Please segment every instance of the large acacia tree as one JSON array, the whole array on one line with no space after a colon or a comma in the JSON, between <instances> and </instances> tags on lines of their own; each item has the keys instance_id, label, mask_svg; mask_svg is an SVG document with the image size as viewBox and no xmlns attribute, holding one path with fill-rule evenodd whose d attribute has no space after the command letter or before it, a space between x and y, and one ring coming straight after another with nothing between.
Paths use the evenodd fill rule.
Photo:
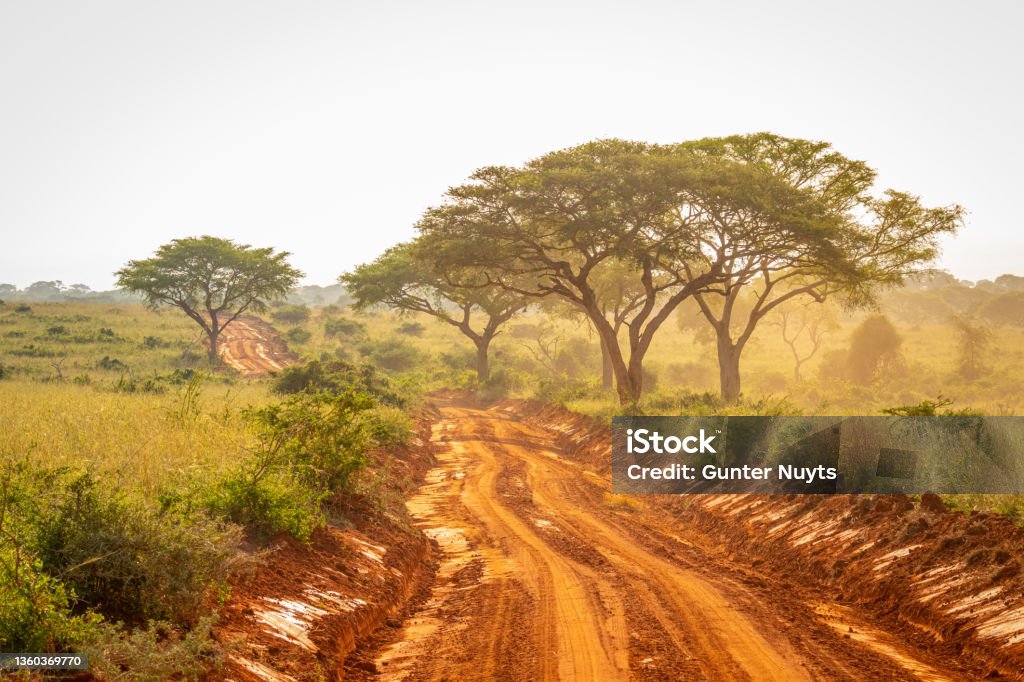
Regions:
<instances>
[{"instance_id":1,"label":"large acacia tree","mask_svg":"<svg viewBox=\"0 0 1024 682\"><path fill-rule=\"evenodd\" d=\"M456 262L474 262L497 286L532 297L560 297L584 312L597 333L613 372L620 403L636 402L642 394L643 362L657 332L681 302L720 281L729 254L706 248L705 234L724 217L741 210L774 214L804 210L804 196L767 175L755 173L734 160L697 154L679 148L616 140L603 140L542 156L521 168L491 167L478 170L467 183L449 190L447 203L427 211L418 225L422 235L454 245L445 252ZM774 203L763 203L763 196L772 196ZM608 286L610 276L622 286Z\"/></svg>"},{"instance_id":2,"label":"large acacia tree","mask_svg":"<svg viewBox=\"0 0 1024 682\"><path fill-rule=\"evenodd\" d=\"M287 252L275 252L273 248L259 248L209 236L174 239L160 247L152 258L131 261L116 273L118 285L121 289L141 295L150 307L168 305L178 307L200 326L206 335L211 363L218 362L218 339L223 330L243 313L264 311L269 301L284 298L304 274L289 265Z\"/></svg>"},{"instance_id":3,"label":"large acacia tree","mask_svg":"<svg viewBox=\"0 0 1024 682\"><path fill-rule=\"evenodd\" d=\"M877 288L896 284L935 260L939 235L955 232L963 217L960 206L925 208L915 196L890 190L879 196L869 194L876 175L865 163L848 159L824 143L761 133L751 135L706 139L679 145L682 152L735 162L754 174L778 181L751 183L752 204L773 203L779 186L803 196L798 204L809 210L771 212L741 208L721 217L702 237L705 250L723 254L722 276L717 283L695 294L695 300L715 333L722 397L729 402L738 399L741 389L740 358L757 325L774 309L794 299L822 302L838 294L854 305L870 303Z\"/></svg>"},{"instance_id":4,"label":"large acacia tree","mask_svg":"<svg viewBox=\"0 0 1024 682\"><path fill-rule=\"evenodd\" d=\"M452 264L436 257L451 245L427 244L421 241L396 245L371 263L362 265L339 278L354 299L354 308L364 308L380 304L403 312L427 314L453 326L473 342L476 349L476 370L479 381L487 381L490 375L489 346L504 324L527 307L528 301L523 295L489 284L479 271L460 263Z\"/></svg>"}]
</instances>

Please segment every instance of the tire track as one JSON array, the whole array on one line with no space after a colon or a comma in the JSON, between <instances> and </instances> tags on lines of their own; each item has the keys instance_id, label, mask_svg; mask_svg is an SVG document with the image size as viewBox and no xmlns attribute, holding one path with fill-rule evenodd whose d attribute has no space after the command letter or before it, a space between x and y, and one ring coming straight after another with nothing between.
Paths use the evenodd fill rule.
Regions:
<instances>
[{"instance_id":1,"label":"tire track","mask_svg":"<svg viewBox=\"0 0 1024 682\"><path fill-rule=\"evenodd\" d=\"M259 378L280 370L296 361L296 357L288 349L286 344L274 327L259 318L251 317L240 317L229 324L221 333L218 344L218 352L223 362L246 378Z\"/></svg>"},{"instance_id":2,"label":"tire track","mask_svg":"<svg viewBox=\"0 0 1024 682\"><path fill-rule=\"evenodd\" d=\"M543 679L547 680L680 679L734 680L889 679L927 678L906 665L909 653L887 656L830 626L784 585L743 586L744 572L677 536L686 530L662 521L639 503L635 512L617 513L602 503L607 483L559 457L552 435L497 412L442 405L443 419L435 430L435 441L447 446L431 479L445 484L423 489L432 501L424 507L418 496L408 504L426 533L438 540L445 558L428 607L409 621L376 662L385 679ZM477 578L462 582L452 579L476 561ZM455 529L464 537L463 543L440 542L444 533ZM964 679L921 666L934 679ZM434 620L424 629L422 618ZM668 547L685 547L682 554Z\"/></svg>"}]
</instances>

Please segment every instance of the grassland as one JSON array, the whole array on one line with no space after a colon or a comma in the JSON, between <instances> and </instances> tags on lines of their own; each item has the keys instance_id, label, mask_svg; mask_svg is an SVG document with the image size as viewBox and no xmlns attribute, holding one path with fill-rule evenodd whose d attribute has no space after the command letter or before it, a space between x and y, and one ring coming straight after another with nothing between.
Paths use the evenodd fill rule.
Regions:
<instances>
[{"instance_id":1,"label":"grassland","mask_svg":"<svg viewBox=\"0 0 1024 682\"><path fill-rule=\"evenodd\" d=\"M207 371L201 366L202 348L198 350L194 325L180 314L150 311L141 306L57 304L33 304L31 312L15 312L10 305L0 307L0 361L4 368L4 380L0 382L0 452L49 466L93 467L113 477L117 482L150 495L176 477L190 475L198 469L225 470L251 446L251 435L238 417L241 407L268 401L266 386ZM202 377L200 385L189 390L189 380L197 371Z\"/></svg>"},{"instance_id":2,"label":"grassland","mask_svg":"<svg viewBox=\"0 0 1024 682\"><path fill-rule=\"evenodd\" d=\"M52 304L0 305L0 650L87 650L98 670L132 669L134 679L164 679L173 672L187 677L199 673L221 653L210 638L210 617L233 576L251 560L242 540L258 543L283 530L304 540L327 514L331 492L362 484L351 477L366 463L366 449L405 437L401 416L363 392L283 397L272 392L269 380L244 380L221 368L209 369L192 325L182 316L131 305Z\"/></svg>"},{"instance_id":3,"label":"grassland","mask_svg":"<svg viewBox=\"0 0 1024 682\"><path fill-rule=\"evenodd\" d=\"M292 404L271 391L274 379L245 380L223 369L210 370L194 324L174 311L155 312L138 305L50 303L0 306L0 534L0 567L23 566L17 580L34 587L27 592L0 589L0 622L40 616L24 608L42 609L49 640L35 643L50 649L97 639L121 644L96 653L120 667L163 669L172 666L186 676L215 658L207 617L231 574L244 564L243 533L283 529L303 537L318 521L325 490L281 467L274 476L254 483L265 443L268 409L315 417L321 405ZM896 362L868 384L844 379L839 365L864 314L843 317L796 381L790 352L776 327L764 325L743 357L744 399L737 405L724 405L717 398L717 363L710 342L673 321L665 325L647 357L647 393L638 410L659 414L740 413L865 414L946 396L957 406L989 414L1018 414L1024 398L1021 385L1024 333L1017 327L997 326L979 377L963 378L956 334L948 324L895 324L902 341ZM472 345L455 328L432 319L327 306L299 312L290 323L275 308L269 316L302 362L342 360L376 367L397 393L407 397L446 387L474 388L486 399L504 395L555 402L579 412L603 418L622 411L612 392L601 388L599 344L583 322L530 312L512 321L492 346L492 378L482 386L474 379ZM975 495L949 498L960 510L988 509L1020 518L1024 497ZM107 575L108 557L131 553L153 559L115 564L124 575ZM393 406L379 409L391 423L385 431L402 434L401 415ZM336 440L333 425L322 443L362 449L370 440ZM26 643L31 633L0 628L0 635ZM125 580L141 587L123 600L109 597L124 591ZM199 568L182 574L175 567L187 564ZM339 409L356 412L363 407L343 404Z\"/></svg>"},{"instance_id":4,"label":"grassland","mask_svg":"<svg viewBox=\"0 0 1024 682\"><path fill-rule=\"evenodd\" d=\"M25 455L52 465L94 465L148 492L199 469L223 470L249 450L252 436L238 416L243 407L272 401L266 382L241 380L224 373L206 373L197 397L187 395L189 372L202 368L202 352L193 323L173 311L153 312L139 305L33 304L30 312L17 312L12 304L0 307L0 361L5 373L0 385L0 451ZM677 413L727 409L798 411L805 414L878 414L887 407L913 404L942 395L954 399L954 406L994 414L1016 414L1024 401L1024 330L998 326L984 376L967 380L957 373L958 349L954 331L946 325L896 326L903 339L901 366L869 385L858 385L836 376L835 355L849 346L849 338L862 316L844 318L795 381L791 354L775 327L764 325L743 357L745 403L729 408L716 403L717 375L713 346L672 323L666 324L647 357L649 387L643 408L650 412ZM420 390L473 385L471 344L455 328L435 320L380 311L360 314L331 306L312 309L308 320L297 324L275 322L303 361L340 359L373 364L391 374L395 383ZM600 359L597 341L582 324L531 313L513 321L492 349L496 388L517 397L548 399L593 416L607 416L621 411L613 395L599 387ZM337 320L352 322L341 331L327 332Z\"/></svg>"},{"instance_id":5,"label":"grassland","mask_svg":"<svg viewBox=\"0 0 1024 682\"><path fill-rule=\"evenodd\" d=\"M840 317L838 328L829 334L813 358L801 367L801 381L794 380L794 360L777 327L762 324L742 357L745 405L778 405L807 414L878 414L887 407L916 404L942 395L954 399L954 405L994 415L1018 414L1024 400L1024 330L1008 326L993 327L994 337L983 375L966 379L958 373L959 351L956 334L948 324L895 324L902 339L899 364L870 384L861 385L840 377L836 357L849 347L853 331L869 312ZM621 410L613 394L598 387L601 368L598 341L582 323L529 312L512 321L491 347L494 367L515 397L552 397L576 411L605 417ZM471 381L471 343L451 326L425 317L403 317L384 311L360 314L329 308L318 308L309 321L281 329L300 328L310 333L310 340L290 345L305 359L344 358L373 360L376 346L386 342L409 348L395 368L429 385ZM723 409L713 401L718 389L717 360L711 343L671 322L662 328L644 362L648 372L645 403L659 413L669 413L674 395L706 395L711 408ZM341 318L355 321L365 328L357 334L327 336L324 322ZM414 333L400 333L401 327L415 323ZM696 401L689 401L690 409L700 409ZM686 411L681 402L676 411Z\"/></svg>"}]
</instances>

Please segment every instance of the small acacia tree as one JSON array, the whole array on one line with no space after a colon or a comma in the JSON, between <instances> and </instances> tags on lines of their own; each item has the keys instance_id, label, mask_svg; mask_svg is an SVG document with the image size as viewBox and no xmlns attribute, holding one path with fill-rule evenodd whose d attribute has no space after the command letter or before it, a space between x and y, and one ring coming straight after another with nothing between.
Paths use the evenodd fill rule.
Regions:
<instances>
[{"instance_id":1,"label":"small acacia tree","mask_svg":"<svg viewBox=\"0 0 1024 682\"><path fill-rule=\"evenodd\" d=\"M987 362L993 339L993 333L990 327L966 314L952 317L951 322L958 338L960 356L958 369L961 376L966 379L977 379L988 371Z\"/></svg>"},{"instance_id":2,"label":"small acacia tree","mask_svg":"<svg viewBox=\"0 0 1024 682\"><path fill-rule=\"evenodd\" d=\"M799 383L802 379L801 372L802 366L816 356L827 336L839 326L834 309L810 300L799 306L785 307L780 308L774 322L780 329L782 340L789 348L794 361L794 380Z\"/></svg>"},{"instance_id":3,"label":"small acacia tree","mask_svg":"<svg viewBox=\"0 0 1024 682\"><path fill-rule=\"evenodd\" d=\"M444 245L430 245L421 240L392 247L372 263L364 264L339 278L355 301L353 307L360 309L375 305L384 305L402 312L427 314L455 327L475 344L476 352L476 371L479 381L486 381L490 378L489 347L503 325L527 307L528 300L523 296L486 283L478 271L459 265L443 265L434 258L434 247L444 249Z\"/></svg>"},{"instance_id":4,"label":"small acacia tree","mask_svg":"<svg viewBox=\"0 0 1024 682\"><path fill-rule=\"evenodd\" d=\"M282 298L296 285L303 273L287 264L288 252L275 252L273 248L257 248L210 236L175 239L160 247L152 258L132 261L116 273L120 289L142 295L147 305L155 308L164 305L177 306L201 327L207 338L211 363L218 363L218 339L223 330L243 313L265 311L269 301Z\"/></svg>"}]
</instances>

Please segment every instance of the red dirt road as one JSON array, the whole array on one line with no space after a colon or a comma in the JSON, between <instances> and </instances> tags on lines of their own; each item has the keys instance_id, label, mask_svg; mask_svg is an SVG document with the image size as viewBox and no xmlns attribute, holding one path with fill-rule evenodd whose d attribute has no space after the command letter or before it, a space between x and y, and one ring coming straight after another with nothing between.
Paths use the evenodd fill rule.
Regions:
<instances>
[{"instance_id":1,"label":"red dirt road","mask_svg":"<svg viewBox=\"0 0 1024 682\"><path fill-rule=\"evenodd\" d=\"M377 674L387 680L499 679L818 680L977 679L981 672L912 644L850 608L731 559L641 499L612 497L606 480L559 456L553 433L523 423L502 409L483 410L444 404L432 438L441 447L437 465L408 507L422 530L439 544L442 560L430 596L373 655ZM350 677L369 677L365 671L349 669Z\"/></svg>"},{"instance_id":2,"label":"red dirt road","mask_svg":"<svg viewBox=\"0 0 1024 682\"><path fill-rule=\"evenodd\" d=\"M229 325L221 334L219 341L219 353L225 364L234 369L247 378L266 377L270 372L279 371L297 359L288 349L286 344L274 327L259 318L251 317L240 317Z\"/></svg>"}]
</instances>

